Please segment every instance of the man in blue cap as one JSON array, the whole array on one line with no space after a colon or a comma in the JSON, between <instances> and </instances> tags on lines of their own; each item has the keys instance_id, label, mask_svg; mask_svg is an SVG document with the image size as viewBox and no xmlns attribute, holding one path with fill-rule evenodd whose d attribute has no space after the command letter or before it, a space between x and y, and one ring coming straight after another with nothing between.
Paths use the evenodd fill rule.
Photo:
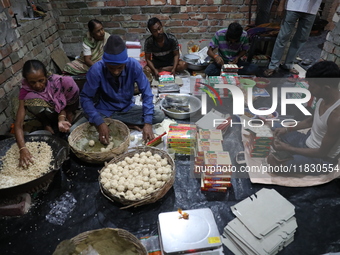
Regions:
<instances>
[{"instance_id":1,"label":"man in blue cap","mask_svg":"<svg viewBox=\"0 0 340 255\"><path fill-rule=\"evenodd\" d=\"M124 41L118 35L110 35L104 48L103 58L92 66L87 73L86 78L87 80L80 94L80 99L81 105L88 120L96 126L99 133L99 139L101 143L106 144L109 142L109 129L103 118L111 118L119 120L130 126L142 127L143 137L144 141L149 141L153 139L154 135L152 129L152 124L162 122L165 116L163 112L159 109L155 109L153 103L153 96L148 79L143 72L142 67L137 60L128 57L126 45ZM135 105L133 99L135 82L142 95L143 105Z\"/></svg>"}]
</instances>

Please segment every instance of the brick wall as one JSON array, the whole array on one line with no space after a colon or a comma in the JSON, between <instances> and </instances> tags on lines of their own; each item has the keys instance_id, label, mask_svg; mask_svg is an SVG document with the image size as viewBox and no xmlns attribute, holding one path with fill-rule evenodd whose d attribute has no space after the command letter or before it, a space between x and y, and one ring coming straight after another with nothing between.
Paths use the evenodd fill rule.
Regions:
<instances>
[{"instance_id":1,"label":"brick wall","mask_svg":"<svg viewBox=\"0 0 340 255\"><path fill-rule=\"evenodd\" d=\"M80 55L81 47L81 43L83 35L87 30L87 22L91 19L96 18L102 21L107 32L121 35L124 39L137 38L142 41L150 34L146 32L146 23L148 19L155 16L162 20L163 24L168 32L175 34L179 41L190 39L210 39L216 30L226 27L233 21L237 21L243 25L248 25L248 16L249 0L110 0L103 1L98 0L76 1L52 0L52 4L59 21L59 32L67 55L72 56ZM254 22L256 6L256 1L253 1L252 10L252 19Z\"/></svg>"},{"instance_id":2,"label":"brick wall","mask_svg":"<svg viewBox=\"0 0 340 255\"><path fill-rule=\"evenodd\" d=\"M321 59L333 61L339 65L340 67L340 4L335 2L334 1L333 7L335 11L333 16L332 19L333 25L334 27L332 31L328 32L321 55Z\"/></svg>"},{"instance_id":3,"label":"brick wall","mask_svg":"<svg viewBox=\"0 0 340 255\"><path fill-rule=\"evenodd\" d=\"M13 18L14 13L11 7L11 1L17 0L1 0L0 3L0 136L9 131L11 123L13 123L15 118L20 82L22 78L21 71L23 65L25 61L33 58L41 60L49 69L53 71L54 67L51 61L50 54L57 48L62 47L61 41L58 33L57 22L50 10L45 18L34 20L18 20L19 27ZM48 11L51 6L48 0L44 0L44 6Z\"/></svg>"}]
</instances>

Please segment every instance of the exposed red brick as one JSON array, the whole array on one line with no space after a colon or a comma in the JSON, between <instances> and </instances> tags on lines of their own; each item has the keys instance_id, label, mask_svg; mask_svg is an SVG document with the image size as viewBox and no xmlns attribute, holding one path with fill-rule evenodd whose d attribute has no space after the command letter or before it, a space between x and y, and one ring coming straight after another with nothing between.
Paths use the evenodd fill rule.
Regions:
<instances>
[{"instance_id":1,"label":"exposed red brick","mask_svg":"<svg viewBox=\"0 0 340 255\"><path fill-rule=\"evenodd\" d=\"M147 5L147 0L127 0L127 6L143 6Z\"/></svg>"},{"instance_id":2,"label":"exposed red brick","mask_svg":"<svg viewBox=\"0 0 340 255\"><path fill-rule=\"evenodd\" d=\"M187 21L183 21L183 26L198 26L199 24L200 23L196 20L185 20Z\"/></svg>"},{"instance_id":3,"label":"exposed red brick","mask_svg":"<svg viewBox=\"0 0 340 255\"><path fill-rule=\"evenodd\" d=\"M180 26L182 25L182 21L180 20L169 20L167 21L163 24L165 27L170 26Z\"/></svg>"},{"instance_id":4,"label":"exposed red brick","mask_svg":"<svg viewBox=\"0 0 340 255\"><path fill-rule=\"evenodd\" d=\"M221 6L220 9L221 12L234 12L239 11L237 10L241 7L237 6Z\"/></svg>"},{"instance_id":5,"label":"exposed red brick","mask_svg":"<svg viewBox=\"0 0 340 255\"><path fill-rule=\"evenodd\" d=\"M167 2L171 5L180 5L181 6L186 5L186 0L170 0Z\"/></svg>"},{"instance_id":6,"label":"exposed red brick","mask_svg":"<svg viewBox=\"0 0 340 255\"><path fill-rule=\"evenodd\" d=\"M201 6L200 9L201 12L216 12L214 13L218 12L218 6Z\"/></svg>"},{"instance_id":7,"label":"exposed red brick","mask_svg":"<svg viewBox=\"0 0 340 255\"><path fill-rule=\"evenodd\" d=\"M206 5L205 1L199 0L188 0L186 4L189 5Z\"/></svg>"},{"instance_id":8,"label":"exposed red brick","mask_svg":"<svg viewBox=\"0 0 340 255\"><path fill-rule=\"evenodd\" d=\"M147 5L152 5L150 6L159 5L165 5L167 1L165 0L147 0Z\"/></svg>"},{"instance_id":9,"label":"exposed red brick","mask_svg":"<svg viewBox=\"0 0 340 255\"><path fill-rule=\"evenodd\" d=\"M114 6L119 7L126 6L125 0L112 0L108 2L105 2L105 6Z\"/></svg>"},{"instance_id":10,"label":"exposed red brick","mask_svg":"<svg viewBox=\"0 0 340 255\"><path fill-rule=\"evenodd\" d=\"M228 13L228 18L233 19L240 19L247 18L248 14L246 13L230 13L229 15Z\"/></svg>"},{"instance_id":11,"label":"exposed red brick","mask_svg":"<svg viewBox=\"0 0 340 255\"><path fill-rule=\"evenodd\" d=\"M13 76L12 75L12 74L10 69L5 69L3 73L0 74L0 84L2 84L8 79Z\"/></svg>"},{"instance_id":12,"label":"exposed red brick","mask_svg":"<svg viewBox=\"0 0 340 255\"><path fill-rule=\"evenodd\" d=\"M198 27L194 27L190 28L190 31L188 32L199 33L203 33L207 32L207 27L199 26Z\"/></svg>"},{"instance_id":13,"label":"exposed red brick","mask_svg":"<svg viewBox=\"0 0 340 255\"><path fill-rule=\"evenodd\" d=\"M139 15L132 15L131 18L133 20L137 20L146 21L150 18L146 15L141 15L137 14Z\"/></svg>"},{"instance_id":14,"label":"exposed red brick","mask_svg":"<svg viewBox=\"0 0 340 255\"><path fill-rule=\"evenodd\" d=\"M171 28L170 29L171 33L175 33L173 34L180 33L185 33L189 32L189 27L173 27Z\"/></svg>"},{"instance_id":15,"label":"exposed red brick","mask_svg":"<svg viewBox=\"0 0 340 255\"><path fill-rule=\"evenodd\" d=\"M141 27L143 28L128 28L128 31L126 32L130 33L134 33L145 34L146 31L145 28Z\"/></svg>"},{"instance_id":16,"label":"exposed red brick","mask_svg":"<svg viewBox=\"0 0 340 255\"><path fill-rule=\"evenodd\" d=\"M182 14L174 14L170 15L171 17L171 19L176 20L176 19L181 20L185 20L189 19L189 15L185 13L180 13Z\"/></svg>"},{"instance_id":17,"label":"exposed red brick","mask_svg":"<svg viewBox=\"0 0 340 255\"><path fill-rule=\"evenodd\" d=\"M22 59L20 60L11 66L12 75L13 74L14 74L20 71L22 68L24 64L23 60Z\"/></svg>"},{"instance_id":18,"label":"exposed red brick","mask_svg":"<svg viewBox=\"0 0 340 255\"><path fill-rule=\"evenodd\" d=\"M12 50L10 46L8 45L5 46L0 49L0 59L2 59L6 57L7 56L12 53Z\"/></svg>"},{"instance_id":19,"label":"exposed red brick","mask_svg":"<svg viewBox=\"0 0 340 255\"><path fill-rule=\"evenodd\" d=\"M207 15L205 14L190 14L190 19L202 20L206 19Z\"/></svg>"},{"instance_id":20,"label":"exposed red brick","mask_svg":"<svg viewBox=\"0 0 340 255\"><path fill-rule=\"evenodd\" d=\"M96 1L98 2L89 2L87 3L88 7L104 7L105 6L105 2L101 1Z\"/></svg>"},{"instance_id":21,"label":"exposed red brick","mask_svg":"<svg viewBox=\"0 0 340 255\"><path fill-rule=\"evenodd\" d=\"M152 17L156 17L162 21L167 20L171 19L169 18L171 17L167 14L154 14L156 15L152 15Z\"/></svg>"},{"instance_id":22,"label":"exposed red brick","mask_svg":"<svg viewBox=\"0 0 340 255\"><path fill-rule=\"evenodd\" d=\"M207 18L213 20L211 19L225 20L226 18L226 14L207 14Z\"/></svg>"}]
</instances>

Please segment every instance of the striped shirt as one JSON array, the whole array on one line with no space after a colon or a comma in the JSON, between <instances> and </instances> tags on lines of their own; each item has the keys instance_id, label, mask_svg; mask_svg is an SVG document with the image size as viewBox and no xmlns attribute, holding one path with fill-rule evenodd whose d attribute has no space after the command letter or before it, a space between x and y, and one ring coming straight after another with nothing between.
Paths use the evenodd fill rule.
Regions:
<instances>
[{"instance_id":1,"label":"striped shirt","mask_svg":"<svg viewBox=\"0 0 340 255\"><path fill-rule=\"evenodd\" d=\"M218 53L223 59L225 63L227 63L234 60L237 55L240 51L247 51L249 48L249 42L247 34L246 30L245 32L244 30L240 38L239 42L232 43L226 41L226 36L227 28L225 28L217 31L211 41L209 46L213 48L213 49L218 48Z\"/></svg>"},{"instance_id":2,"label":"striped shirt","mask_svg":"<svg viewBox=\"0 0 340 255\"><path fill-rule=\"evenodd\" d=\"M168 66L172 66L174 61L174 51L179 50L179 46L178 42L176 38L173 34L168 33L164 33L165 39L163 47L160 47L154 39L152 35L148 37L145 41L144 48L145 53L151 53L152 55L152 61L155 67L156 68Z\"/></svg>"}]
</instances>

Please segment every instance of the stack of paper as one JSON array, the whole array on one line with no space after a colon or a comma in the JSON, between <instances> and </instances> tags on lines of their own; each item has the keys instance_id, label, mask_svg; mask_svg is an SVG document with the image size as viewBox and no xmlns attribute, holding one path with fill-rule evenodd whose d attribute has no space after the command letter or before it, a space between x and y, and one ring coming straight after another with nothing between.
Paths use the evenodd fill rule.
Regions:
<instances>
[{"instance_id":1,"label":"stack of paper","mask_svg":"<svg viewBox=\"0 0 340 255\"><path fill-rule=\"evenodd\" d=\"M236 255L268 255L277 253L294 240L294 234L297 227L294 206L276 191L272 189L261 189L260 191L237 204L231 208L237 218L233 220L224 228L223 239L223 243Z\"/></svg>"}]
</instances>

